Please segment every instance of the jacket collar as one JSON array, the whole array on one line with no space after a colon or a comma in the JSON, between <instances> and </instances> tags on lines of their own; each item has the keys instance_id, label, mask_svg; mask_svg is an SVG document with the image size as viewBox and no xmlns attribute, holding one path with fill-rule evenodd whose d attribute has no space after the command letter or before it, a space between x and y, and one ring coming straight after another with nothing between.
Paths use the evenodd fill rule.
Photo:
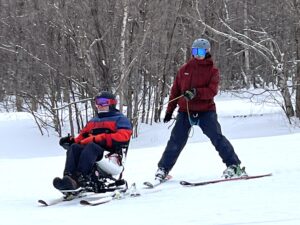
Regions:
<instances>
[{"instance_id":1,"label":"jacket collar","mask_svg":"<svg viewBox=\"0 0 300 225\"><path fill-rule=\"evenodd\" d=\"M188 61L188 63L186 64L194 66L200 65L207 66L212 66L213 64L213 62L211 58L206 59L202 60L199 60L193 57Z\"/></svg>"},{"instance_id":2,"label":"jacket collar","mask_svg":"<svg viewBox=\"0 0 300 225\"><path fill-rule=\"evenodd\" d=\"M111 110L109 112L97 113L99 119L100 118L110 117L120 114L119 110L115 109Z\"/></svg>"}]
</instances>

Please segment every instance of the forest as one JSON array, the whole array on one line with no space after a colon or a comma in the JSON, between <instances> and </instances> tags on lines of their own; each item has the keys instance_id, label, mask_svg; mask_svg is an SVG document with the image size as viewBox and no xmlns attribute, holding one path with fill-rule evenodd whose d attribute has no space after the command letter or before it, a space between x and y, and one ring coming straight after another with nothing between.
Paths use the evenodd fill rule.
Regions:
<instances>
[{"instance_id":1,"label":"forest","mask_svg":"<svg viewBox=\"0 0 300 225\"><path fill-rule=\"evenodd\" d=\"M273 101L280 105L290 122L300 119L300 0L123 0L0 0L0 112L28 112L33 115L41 133L46 135L48 128L53 128L59 136L63 135L63 127L68 126L72 135L76 134L93 114L93 97L101 90L111 91L117 95L120 108L130 119L135 129L135 137L138 136L137 128L140 123L152 124L160 121L164 105L168 100L169 92L178 69L191 58L191 45L196 38L204 38L210 41L212 57L221 74L220 92L248 93L249 98L262 92L271 96L265 101Z\"/></svg>"}]
</instances>

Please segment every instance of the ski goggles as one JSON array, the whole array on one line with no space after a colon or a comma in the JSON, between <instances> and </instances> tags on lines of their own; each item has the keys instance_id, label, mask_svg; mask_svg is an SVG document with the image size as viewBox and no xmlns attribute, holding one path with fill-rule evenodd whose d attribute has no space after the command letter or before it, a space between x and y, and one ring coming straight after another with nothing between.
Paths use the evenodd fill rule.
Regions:
<instances>
[{"instance_id":1,"label":"ski goggles","mask_svg":"<svg viewBox=\"0 0 300 225\"><path fill-rule=\"evenodd\" d=\"M95 98L95 104L101 106L108 106L117 104L117 101L115 99L111 99L105 98L99 97L101 98Z\"/></svg>"},{"instance_id":2,"label":"ski goggles","mask_svg":"<svg viewBox=\"0 0 300 225\"><path fill-rule=\"evenodd\" d=\"M205 57L206 53L206 49L202 48L192 48L192 55L201 57Z\"/></svg>"}]
</instances>

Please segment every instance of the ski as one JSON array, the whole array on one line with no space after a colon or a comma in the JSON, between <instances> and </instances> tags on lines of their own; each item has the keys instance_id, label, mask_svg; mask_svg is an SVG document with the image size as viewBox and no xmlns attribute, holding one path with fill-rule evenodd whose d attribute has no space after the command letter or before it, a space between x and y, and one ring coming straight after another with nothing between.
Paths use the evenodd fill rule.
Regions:
<instances>
[{"instance_id":1,"label":"ski","mask_svg":"<svg viewBox=\"0 0 300 225\"><path fill-rule=\"evenodd\" d=\"M154 179L154 180L150 182L151 181L146 181L142 184L146 187L144 188L154 188L158 186L163 183L164 183L169 180L173 178L172 177L171 175L167 175L167 176L164 180Z\"/></svg>"},{"instance_id":2,"label":"ski","mask_svg":"<svg viewBox=\"0 0 300 225\"><path fill-rule=\"evenodd\" d=\"M55 199L39 199L38 201L39 205L47 207L48 206L52 206L63 202L67 202L80 198L85 197L83 196L74 196L71 198L66 198L63 196L64 197L60 197Z\"/></svg>"},{"instance_id":3,"label":"ski","mask_svg":"<svg viewBox=\"0 0 300 225\"><path fill-rule=\"evenodd\" d=\"M81 190L74 190L72 191L68 191L60 192L65 195L60 197L59 198L49 199L39 199L38 202L39 205L47 207L48 206L52 206L60 203L65 202L71 201L76 199L85 197L95 195L98 193L88 192L81 192L81 191ZM67 194L66 196L66 193L70 193L71 194ZM80 191L80 192L76 193L78 192L75 191Z\"/></svg>"},{"instance_id":4,"label":"ski","mask_svg":"<svg viewBox=\"0 0 300 225\"><path fill-rule=\"evenodd\" d=\"M272 173L268 173L268 174L257 175L244 177L233 178L225 179L219 179L206 181L200 182L196 182L180 181L180 184L187 187L199 186L203 186L205 185L218 183L225 182L233 181L246 180L260 178L265 177L272 176Z\"/></svg>"},{"instance_id":5,"label":"ski","mask_svg":"<svg viewBox=\"0 0 300 225\"><path fill-rule=\"evenodd\" d=\"M84 199L80 201L81 206L82 205L95 206L102 204L107 203L113 200L119 200L123 199L127 197L139 197L141 194L137 191L135 182L133 183L129 189L123 190L117 190L113 192L108 193L108 195L92 199Z\"/></svg>"},{"instance_id":6,"label":"ski","mask_svg":"<svg viewBox=\"0 0 300 225\"><path fill-rule=\"evenodd\" d=\"M82 198L82 199L79 204L86 205L97 205L106 203L114 199L121 199L126 196L135 197L140 196L140 194L137 190L134 182L130 187L130 188L116 190L112 192L97 193L91 192L83 192L83 189L74 190L70 191L63 191L64 196L54 199L47 200L41 199L38 200L38 204L42 206L52 206L60 203Z\"/></svg>"},{"instance_id":7,"label":"ski","mask_svg":"<svg viewBox=\"0 0 300 225\"><path fill-rule=\"evenodd\" d=\"M94 199L84 199L80 201L81 206L82 205L85 205L94 206L102 204L107 203L115 199L121 199L125 198L125 193L119 192L120 191L116 191L110 194L112 195L109 196L96 198Z\"/></svg>"},{"instance_id":8,"label":"ski","mask_svg":"<svg viewBox=\"0 0 300 225\"><path fill-rule=\"evenodd\" d=\"M77 199L82 198L79 202L79 204L87 206L95 206L107 203L113 200L119 200L124 199L130 197L130 198L137 197L138 197L145 194L154 193L155 193L161 190L157 189L147 190L142 191L142 193L136 188L136 184L134 183L127 189L118 189L112 192L99 193L89 192L83 192L78 195L71 195L67 197L63 196L59 198L50 200L44 200L42 199L38 200L39 205L45 206L52 206L63 202L70 201Z\"/></svg>"}]
</instances>

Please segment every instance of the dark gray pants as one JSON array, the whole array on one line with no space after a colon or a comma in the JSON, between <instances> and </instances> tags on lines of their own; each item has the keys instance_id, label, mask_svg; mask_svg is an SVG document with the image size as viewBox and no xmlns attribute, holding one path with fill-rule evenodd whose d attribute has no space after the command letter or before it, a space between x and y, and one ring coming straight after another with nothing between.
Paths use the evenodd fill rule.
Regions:
<instances>
[{"instance_id":1,"label":"dark gray pants","mask_svg":"<svg viewBox=\"0 0 300 225\"><path fill-rule=\"evenodd\" d=\"M193 119L194 124L198 125L206 136L209 138L212 143L222 159L223 163L227 166L235 164L240 164L241 162L235 152L231 144L222 133L220 124L218 123L217 116L216 112L212 111L207 112L203 112L195 113L190 117ZM161 167L169 171L172 169L176 162L188 139L189 132L192 125L191 124L188 117L188 114L184 112L179 112L177 116L175 125L171 133L171 136L168 142L164 152L158 164L158 167Z\"/></svg>"},{"instance_id":2,"label":"dark gray pants","mask_svg":"<svg viewBox=\"0 0 300 225\"><path fill-rule=\"evenodd\" d=\"M100 146L92 142L86 145L74 144L72 144L70 148L67 152L64 174L75 176L77 175L75 174L89 175L91 174L94 164L98 161L102 159L104 153L104 149Z\"/></svg>"}]
</instances>

